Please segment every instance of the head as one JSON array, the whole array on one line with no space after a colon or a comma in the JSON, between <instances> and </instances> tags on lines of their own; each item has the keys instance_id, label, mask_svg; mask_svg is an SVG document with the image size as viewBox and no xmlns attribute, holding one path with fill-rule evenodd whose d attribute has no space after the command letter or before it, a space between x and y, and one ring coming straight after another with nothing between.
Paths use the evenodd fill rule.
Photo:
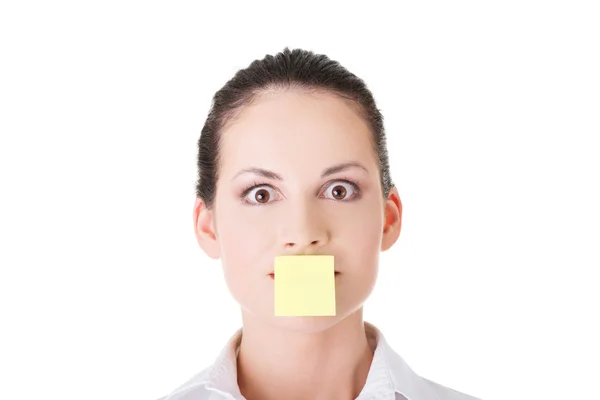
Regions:
<instances>
[{"instance_id":1,"label":"head","mask_svg":"<svg viewBox=\"0 0 600 400\"><path fill-rule=\"evenodd\" d=\"M241 70L216 93L198 143L198 177L194 210L194 226L198 243L209 257L221 260L228 288L246 316L288 329L311 331L327 329L360 308L373 290L378 273L379 253L388 249L397 241L400 232L402 207L398 193L391 180L382 116L364 82L335 61L312 52L285 48L283 52L254 61L245 69ZM276 255L319 254L335 255L337 316L333 317L274 317L274 283L269 274L273 272Z\"/></svg>"}]
</instances>

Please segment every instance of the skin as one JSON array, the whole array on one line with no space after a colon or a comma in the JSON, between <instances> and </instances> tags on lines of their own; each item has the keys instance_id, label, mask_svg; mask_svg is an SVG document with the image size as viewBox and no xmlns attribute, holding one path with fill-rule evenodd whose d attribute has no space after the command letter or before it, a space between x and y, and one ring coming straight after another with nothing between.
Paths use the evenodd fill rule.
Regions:
<instances>
[{"instance_id":1,"label":"skin","mask_svg":"<svg viewBox=\"0 0 600 400\"><path fill-rule=\"evenodd\" d=\"M232 123L222 130L221 157L214 207L209 210L199 198L194 205L194 224L196 237L201 248L212 258L221 260L228 288L242 309L243 333L238 360L238 384L243 395L249 400L280 399L283 392L287 399L355 399L365 383L373 356L365 335L363 320L363 304L373 290L377 277L380 252L387 250L396 242L400 234L402 205L395 187L385 200L382 195L378 160L372 146L372 136L367 125L347 101L327 92L318 93L287 89L264 92L251 106L245 107ZM274 317L274 282L269 275L273 270L276 255L323 254L334 255L336 275L336 317ZM323 178L321 173L330 167L350 162L362 165L349 167ZM276 173L281 179L266 178L254 172L239 172L251 168L260 168ZM253 189L242 199L243 190L257 183L261 185ZM343 180L352 181L358 186L357 190Z\"/></svg>"}]
</instances>

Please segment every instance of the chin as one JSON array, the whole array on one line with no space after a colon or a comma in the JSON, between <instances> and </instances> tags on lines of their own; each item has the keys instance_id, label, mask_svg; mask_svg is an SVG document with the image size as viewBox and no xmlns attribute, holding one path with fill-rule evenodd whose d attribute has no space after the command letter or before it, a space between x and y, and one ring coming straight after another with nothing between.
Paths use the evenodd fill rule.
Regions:
<instances>
[{"instance_id":1,"label":"chin","mask_svg":"<svg viewBox=\"0 0 600 400\"><path fill-rule=\"evenodd\" d=\"M354 308L345 307L340 309L339 304L336 316L314 316L278 317L271 315L268 316L266 322L273 326L286 331L305 334L319 333L327 330L333 327L353 314L361 308L361 304Z\"/></svg>"},{"instance_id":2,"label":"chin","mask_svg":"<svg viewBox=\"0 0 600 400\"><path fill-rule=\"evenodd\" d=\"M274 305L270 295L263 297L247 297L235 298L242 309L245 319L251 320L264 326L269 326L279 330L304 334L310 334L322 332L330 329L353 315L362 308L372 289L372 286L366 286L355 288L351 291L339 291L336 295L336 316L274 316Z\"/></svg>"}]
</instances>

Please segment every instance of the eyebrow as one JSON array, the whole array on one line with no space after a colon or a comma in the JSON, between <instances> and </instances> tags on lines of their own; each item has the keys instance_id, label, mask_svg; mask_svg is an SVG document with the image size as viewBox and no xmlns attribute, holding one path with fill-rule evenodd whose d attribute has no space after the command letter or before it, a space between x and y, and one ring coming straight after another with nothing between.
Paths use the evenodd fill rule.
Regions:
<instances>
[{"instance_id":1,"label":"eyebrow","mask_svg":"<svg viewBox=\"0 0 600 400\"><path fill-rule=\"evenodd\" d=\"M321 177L322 178L344 171L351 168L358 168L363 170L368 173L368 170L361 164L357 162L347 162L332 166L326 169L322 172ZM280 181L284 179L278 174L272 171L260 168L252 167L251 168L247 168L240 171L231 179L233 180L238 176L245 173L253 173L268 179L276 180Z\"/></svg>"}]
</instances>

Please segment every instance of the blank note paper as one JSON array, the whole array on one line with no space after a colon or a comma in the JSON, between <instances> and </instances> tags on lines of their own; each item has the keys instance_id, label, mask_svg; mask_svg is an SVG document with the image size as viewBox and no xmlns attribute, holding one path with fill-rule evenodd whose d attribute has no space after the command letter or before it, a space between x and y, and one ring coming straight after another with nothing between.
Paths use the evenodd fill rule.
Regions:
<instances>
[{"instance_id":1,"label":"blank note paper","mask_svg":"<svg viewBox=\"0 0 600 400\"><path fill-rule=\"evenodd\" d=\"M334 256L330 255L300 255L298 256L280 256L275 258L274 273L275 316L336 316L335 289Z\"/></svg>"}]
</instances>

